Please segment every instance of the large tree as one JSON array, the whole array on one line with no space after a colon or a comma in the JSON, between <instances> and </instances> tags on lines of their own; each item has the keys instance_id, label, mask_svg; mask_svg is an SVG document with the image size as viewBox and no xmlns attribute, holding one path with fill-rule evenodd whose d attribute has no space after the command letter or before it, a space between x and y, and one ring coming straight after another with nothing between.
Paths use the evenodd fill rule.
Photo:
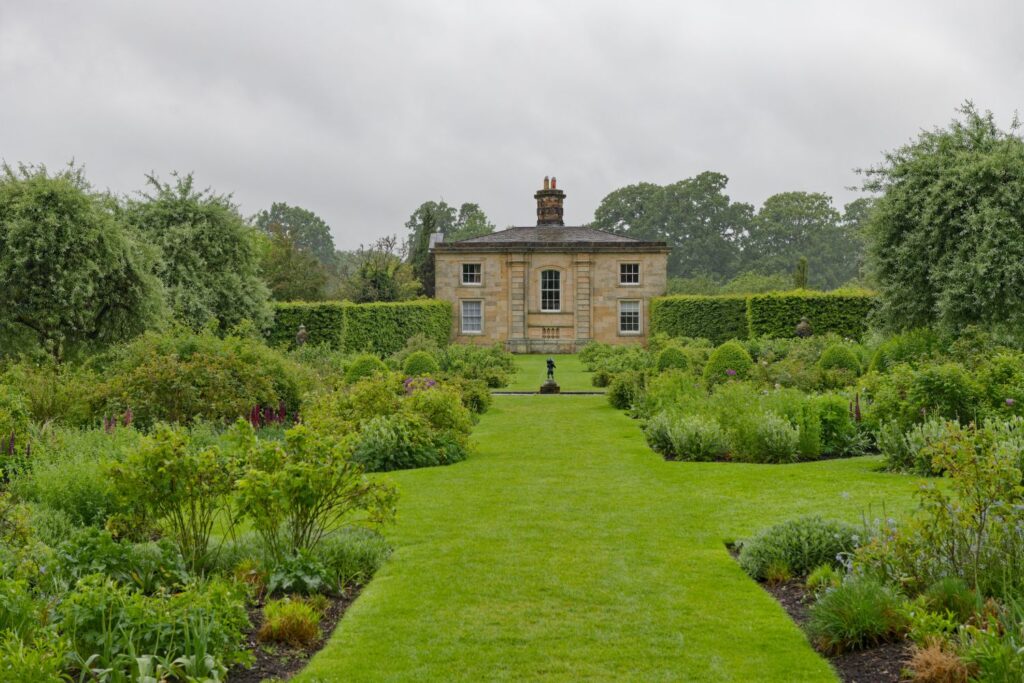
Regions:
<instances>
[{"instance_id":1,"label":"large tree","mask_svg":"<svg viewBox=\"0 0 1024 683\"><path fill-rule=\"evenodd\" d=\"M861 242L851 234L838 211L833 207L831 198L821 193L787 192L770 196L757 213L744 244L744 262L747 269L764 274L792 273L803 257L807 259L807 282L812 287L826 289L837 287L857 276Z\"/></svg>"},{"instance_id":2,"label":"large tree","mask_svg":"<svg viewBox=\"0 0 1024 683\"><path fill-rule=\"evenodd\" d=\"M352 271L342 284L341 293L344 298L355 303L364 303L398 301L415 298L421 290L421 285L414 275L412 267L405 259L402 246L397 237L390 236L379 239L368 247L362 245L356 253L354 266Z\"/></svg>"},{"instance_id":3,"label":"large tree","mask_svg":"<svg viewBox=\"0 0 1024 683\"><path fill-rule=\"evenodd\" d=\"M921 133L915 141L886 154L882 164L867 171L865 189L882 193L868 219L869 264L882 300L878 311L879 321L894 330L933 323L954 330L970 324L1017 327L1024 323L1024 145L1016 118L1008 131L999 129L991 112L982 113L969 103L960 108L960 116L947 127Z\"/></svg>"},{"instance_id":4,"label":"large tree","mask_svg":"<svg viewBox=\"0 0 1024 683\"><path fill-rule=\"evenodd\" d=\"M92 192L80 168L70 168L52 175L42 166L13 168L4 164L0 176L0 311L0 345L6 346L29 336L58 360L78 350L123 340L143 331L148 325L157 321L162 313L161 283L152 275L153 251L145 248L117 218L112 198Z\"/></svg>"},{"instance_id":5,"label":"large tree","mask_svg":"<svg viewBox=\"0 0 1024 683\"><path fill-rule=\"evenodd\" d=\"M740 261L740 242L749 227L753 209L749 204L732 202L724 191L729 179L723 173L705 172L694 177L664 186L648 183L640 183L615 190L603 199L595 213L593 227L638 239L666 241L672 249L669 260L669 275L676 277L714 276L721 280L730 277L737 271Z\"/></svg>"},{"instance_id":6,"label":"large tree","mask_svg":"<svg viewBox=\"0 0 1024 683\"><path fill-rule=\"evenodd\" d=\"M176 316L193 327L201 327L215 320L223 331L246 319L261 327L270 321L269 292L260 275L260 267L254 229L247 225L229 196L217 194L208 189L196 191L192 176L175 174L173 184L163 182L152 176L147 177L151 193L126 202L124 210L129 221L151 243L161 248L161 259L156 270L166 289L169 303Z\"/></svg>"},{"instance_id":7,"label":"large tree","mask_svg":"<svg viewBox=\"0 0 1024 683\"><path fill-rule=\"evenodd\" d=\"M281 232L260 236L259 244L261 257L261 268L265 282L270 290L272 298L279 301L313 301L323 299L325 287L328 279L326 270L314 256L298 248L290 236Z\"/></svg>"},{"instance_id":8,"label":"large tree","mask_svg":"<svg viewBox=\"0 0 1024 683\"><path fill-rule=\"evenodd\" d=\"M324 268L333 269L335 259L335 247L329 226L323 219L313 212L298 206L291 206L282 202L274 202L269 210L265 210L256 215L254 222L258 228L271 235L282 235L299 251L309 254L318 260Z\"/></svg>"},{"instance_id":9,"label":"large tree","mask_svg":"<svg viewBox=\"0 0 1024 683\"><path fill-rule=\"evenodd\" d=\"M429 201L422 204L415 210L406 223L406 227L409 231L408 244L408 257L416 278L422 283L426 294L431 297L434 292L434 281L433 260L429 252L429 244L431 233L442 233L446 241L460 240L491 233L495 227L476 203L464 203L457 209L443 201L437 202Z\"/></svg>"}]
</instances>

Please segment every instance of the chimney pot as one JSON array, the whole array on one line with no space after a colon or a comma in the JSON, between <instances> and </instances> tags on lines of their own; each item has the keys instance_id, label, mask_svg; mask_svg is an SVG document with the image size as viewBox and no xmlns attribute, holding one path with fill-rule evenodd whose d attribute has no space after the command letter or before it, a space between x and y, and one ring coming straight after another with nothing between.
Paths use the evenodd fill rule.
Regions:
<instances>
[{"instance_id":1,"label":"chimney pot","mask_svg":"<svg viewBox=\"0 0 1024 683\"><path fill-rule=\"evenodd\" d=\"M543 185L543 189L547 190L550 189L550 181L548 176L544 177Z\"/></svg>"},{"instance_id":2,"label":"chimney pot","mask_svg":"<svg viewBox=\"0 0 1024 683\"><path fill-rule=\"evenodd\" d=\"M551 181L551 189L556 189L557 185L557 180L556 178L552 176Z\"/></svg>"}]
</instances>

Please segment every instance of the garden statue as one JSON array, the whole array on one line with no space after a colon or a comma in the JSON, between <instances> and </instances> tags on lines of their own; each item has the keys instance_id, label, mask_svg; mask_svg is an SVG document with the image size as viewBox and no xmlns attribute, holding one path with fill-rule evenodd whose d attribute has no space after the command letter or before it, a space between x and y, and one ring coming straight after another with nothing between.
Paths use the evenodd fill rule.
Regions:
<instances>
[{"instance_id":1,"label":"garden statue","mask_svg":"<svg viewBox=\"0 0 1024 683\"><path fill-rule=\"evenodd\" d=\"M555 363L553 359L549 357L546 362L547 372L547 378L540 388L540 393L544 394L553 393L560 393L560 386L555 382L554 377Z\"/></svg>"},{"instance_id":2,"label":"garden statue","mask_svg":"<svg viewBox=\"0 0 1024 683\"><path fill-rule=\"evenodd\" d=\"M304 325L305 324L300 324L295 340L297 346L301 347L305 344L308 338L308 333Z\"/></svg>"},{"instance_id":3,"label":"garden statue","mask_svg":"<svg viewBox=\"0 0 1024 683\"><path fill-rule=\"evenodd\" d=\"M809 320L805 317L802 317L795 329L796 336L803 338L810 337L813 333Z\"/></svg>"}]
</instances>

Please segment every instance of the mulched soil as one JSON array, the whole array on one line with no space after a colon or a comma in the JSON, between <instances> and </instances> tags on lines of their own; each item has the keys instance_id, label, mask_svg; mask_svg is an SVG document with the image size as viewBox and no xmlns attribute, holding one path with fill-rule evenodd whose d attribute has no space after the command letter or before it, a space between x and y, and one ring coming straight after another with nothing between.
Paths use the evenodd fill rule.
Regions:
<instances>
[{"instance_id":1,"label":"mulched soil","mask_svg":"<svg viewBox=\"0 0 1024 683\"><path fill-rule=\"evenodd\" d=\"M262 623L262 605L255 605L249 609L250 620L253 626L247 636L247 645L255 655L255 663L249 670L236 665L229 670L227 678L228 683L259 683L267 679L279 679L286 680L303 668L312 656L324 647L344 613L361 592L362 586L352 586L340 597L333 598L330 605L320 620L321 637L308 649L295 648L280 644L263 644L257 640L256 635Z\"/></svg>"},{"instance_id":2,"label":"mulched soil","mask_svg":"<svg viewBox=\"0 0 1024 683\"><path fill-rule=\"evenodd\" d=\"M898 683L902 680L901 673L911 656L910 644L905 641L900 641L840 655L826 657L844 683ZM780 603L794 622L803 627L809 618L809 607L813 600L813 596L806 588L803 582L797 579L792 579L785 582L774 584L760 583L761 587ZM739 555L734 548L730 546L729 550L735 559Z\"/></svg>"}]
</instances>

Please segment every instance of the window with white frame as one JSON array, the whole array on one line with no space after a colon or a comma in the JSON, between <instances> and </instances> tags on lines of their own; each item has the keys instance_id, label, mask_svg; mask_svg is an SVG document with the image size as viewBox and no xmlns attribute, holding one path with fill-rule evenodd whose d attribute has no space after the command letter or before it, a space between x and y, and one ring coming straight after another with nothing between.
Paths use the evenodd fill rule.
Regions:
<instances>
[{"instance_id":1,"label":"window with white frame","mask_svg":"<svg viewBox=\"0 0 1024 683\"><path fill-rule=\"evenodd\" d=\"M467 285L477 285L482 284L482 264L478 263L464 263L462 266L462 284Z\"/></svg>"},{"instance_id":2,"label":"window with white frame","mask_svg":"<svg viewBox=\"0 0 1024 683\"><path fill-rule=\"evenodd\" d=\"M624 300L619 302L619 331L623 334L638 334L641 332L640 321L640 301L636 300Z\"/></svg>"},{"instance_id":3,"label":"window with white frame","mask_svg":"<svg viewBox=\"0 0 1024 683\"><path fill-rule=\"evenodd\" d=\"M540 292L541 298L541 311L557 312L561 310L560 287L560 272L556 270L543 270L541 274Z\"/></svg>"},{"instance_id":4,"label":"window with white frame","mask_svg":"<svg viewBox=\"0 0 1024 683\"><path fill-rule=\"evenodd\" d=\"M640 285L640 263L620 263L620 284L625 285Z\"/></svg>"},{"instance_id":5,"label":"window with white frame","mask_svg":"<svg viewBox=\"0 0 1024 683\"><path fill-rule=\"evenodd\" d=\"M461 331L465 334L477 334L482 333L483 329L482 310L482 301L478 300L465 300L461 302Z\"/></svg>"}]
</instances>

